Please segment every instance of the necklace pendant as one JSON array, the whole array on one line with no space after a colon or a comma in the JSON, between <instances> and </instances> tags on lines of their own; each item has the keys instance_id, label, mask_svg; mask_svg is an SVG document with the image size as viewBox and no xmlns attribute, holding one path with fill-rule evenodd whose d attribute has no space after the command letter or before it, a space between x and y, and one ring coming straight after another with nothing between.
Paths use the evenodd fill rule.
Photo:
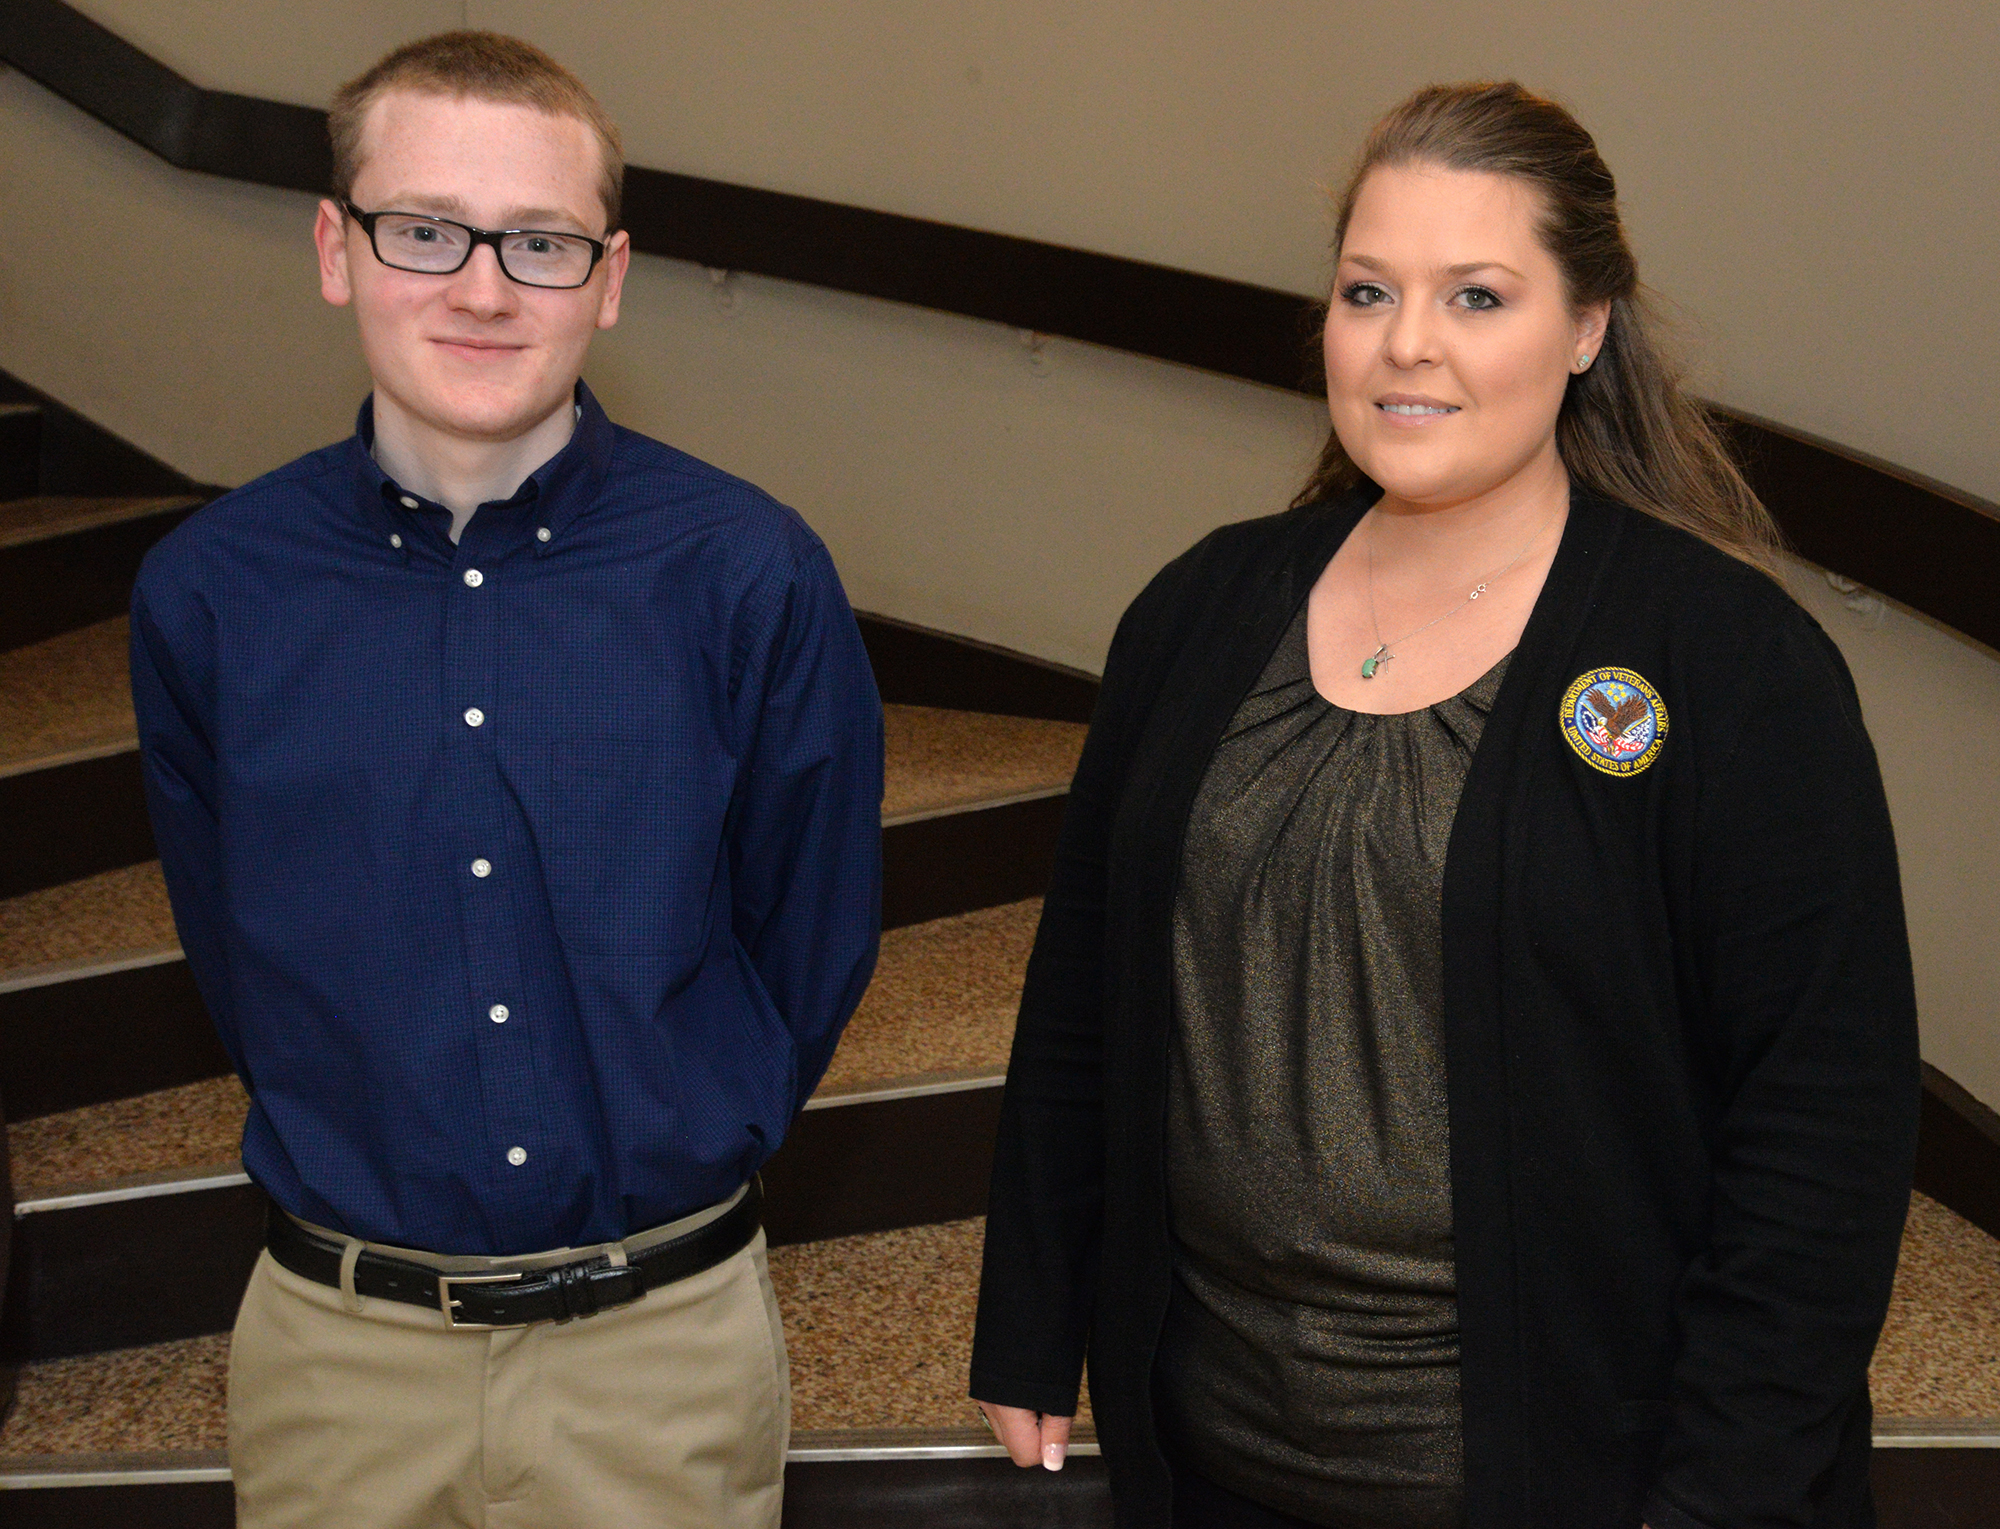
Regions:
<instances>
[{"instance_id":1,"label":"necklace pendant","mask_svg":"<svg viewBox=\"0 0 2000 1529\"><path fill-rule=\"evenodd\" d=\"M1382 664L1392 657L1386 644L1378 648L1375 654L1364 660L1360 668L1361 678L1372 679Z\"/></svg>"}]
</instances>

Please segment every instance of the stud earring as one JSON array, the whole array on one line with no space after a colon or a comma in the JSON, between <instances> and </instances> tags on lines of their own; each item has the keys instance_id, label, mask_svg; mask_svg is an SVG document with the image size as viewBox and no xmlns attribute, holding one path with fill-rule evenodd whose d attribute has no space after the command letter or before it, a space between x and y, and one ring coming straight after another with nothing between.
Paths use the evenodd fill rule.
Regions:
<instances>
[{"instance_id":1,"label":"stud earring","mask_svg":"<svg viewBox=\"0 0 2000 1529\"><path fill-rule=\"evenodd\" d=\"M1578 362L1579 370L1587 369L1593 357L1588 354L1579 355Z\"/></svg>"}]
</instances>

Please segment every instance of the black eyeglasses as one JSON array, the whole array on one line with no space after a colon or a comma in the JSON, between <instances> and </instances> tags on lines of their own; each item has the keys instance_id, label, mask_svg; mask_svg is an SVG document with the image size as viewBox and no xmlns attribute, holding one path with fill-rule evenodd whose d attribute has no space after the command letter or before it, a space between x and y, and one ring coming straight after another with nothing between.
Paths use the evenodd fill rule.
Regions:
<instances>
[{"instance_id":1,"label":"black eyeglasses","mask_svg":"<svg viewBox=\"0 0 2000 1529\"><path fill-rule=\"evenodd\" d=\"M608 247L603 241L576 234L534 229L486 230L445 219L393 211L365 212L345 200L341 207L364 228L378 261L395 269L426 274L452 274L463 268L479 244L493 247L504 275L515 282L535 287L564 289L585 286Z\"/></svg>"}]
</instances>

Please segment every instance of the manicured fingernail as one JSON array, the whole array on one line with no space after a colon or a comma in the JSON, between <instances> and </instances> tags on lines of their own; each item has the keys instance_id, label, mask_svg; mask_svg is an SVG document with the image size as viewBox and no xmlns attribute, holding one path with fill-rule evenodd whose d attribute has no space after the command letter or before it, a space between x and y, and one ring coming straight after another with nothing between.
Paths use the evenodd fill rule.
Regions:
<instances>
[{"instance_id":1,"label":"manicured fingernail","mask_svg":"<svg viewBox=\"0 0 2000 1529\"><path fill-rule=\"evenodd\" d=\"M1044 1445L1042 1452L1042 1461L1044 1468L1050 1471L1060 1471L1063 1467L1067 1447L1061 1443L1052 1442Z\"/></svg>"}]
</instances>

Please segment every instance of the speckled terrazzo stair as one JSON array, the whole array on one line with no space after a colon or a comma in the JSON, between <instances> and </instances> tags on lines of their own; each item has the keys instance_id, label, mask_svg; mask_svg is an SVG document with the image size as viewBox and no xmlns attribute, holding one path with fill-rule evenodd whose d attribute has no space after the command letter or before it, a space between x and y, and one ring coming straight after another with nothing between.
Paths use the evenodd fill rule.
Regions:
<instances>
[{"instance_id":1,"label":"speckled terrazzo stair","mask_svg":"<svg viewBox=\"0 0 2000 1529\"><path fill-rule=\"evenodd\" d=\"M1073 772L1084 729L1082 724L893 704L885 708L887 763L883 812L886 822L1063 790ZM136 748L127 666L128 622L120 616L0 654L0 776L54 767L80 757Z\"/></svg>"},{"instance_id":2,"label":"speckled terrazzo stair","mask_svg":"<svg viewBox=\"0 0 2000 1529\"><path fill-rule=\"evenodd\" d=\"M16 982L62 966L92 966L140 955L178 950L171 911L157 861L149 861L0 900L0 983Z\"/></svg>"},{"instance_id":3,"label":"speckled terrazzo stair","mask_svg":"<svg viewBox=\"0 0 2000 1529\"><path fill-rule=\"evenodd\" d=\"M17 1204L14 1290L0 1316L0 1351L32 1356L87 1352L108 1343L193 1335L225 1324L260 1239L260 1204L236 1157L247 1099L233 1076L222 1076L13 1121L7 1126ZM875 977L819 1090L767 1172L768 1223L774 1243L925 1222L982 1208L995 1114L1019 989L1040 906L1033 900L888 932ZM107 1298L80 1312L60 1295L87 1266ZM157 915L143 890L121 883L127 934ZM171 1304L147 1303L163 1283L178 1292ZM155 1242L167 1222L179 1230L163 1250Z\"/></svg>"},{"instance_id":4,"label":"speckled terrazzo stair","mask_svg":"<svg viewBox=\"0 0 2000 1529\"><path fill-rule=\"evenodd\" d=\"M964 1393L984 1222L972 1220L780 1248L770 1254L771 1275L785 1318L794 1393L794 1428L805 1431L966 1428L977 1423ZM22 1372L17 1408L0 1433L0 1468L34 1456L218 1450L226 1445L223 1390L227 1337L212 1336L31 1365Z\"/></svg>"},{"instance_id":5,"label":"speckled terrazzo stair","mask_svg":"<svg viewBox=\"0 0 2000 1529\"><path fill-rule=\"evenodd\" d=\"M819 1089L820 1098L841 1098L940 1079L997 1078L1004 1070L1023 973L1040 905L1030 901L889 932L872 982ZM233 1074L11 1123L7 1128L16 1199L28 1201L168 1174L235 1167L246 1099ZM162 911L149 902L150 892L122 886L130 901L128 931L157 930ZM0 951L6 950L6 926L0 923Z\"/></svg>"},{"instance_id":6,"label":"speckled terrazzo stair","mask_svg":"<svg viewBox=\"0 0 2000 1529\"><path fill-rule=\"evenodd\" d=\"M803 1449L842 1434L979 1437L964 1391L984 1222L971 1220L774 1249L770 1268L784 1317L793 1367L795 1445ZM1889 1445L1924 1423L1934 1435L1995 1436L2000 1424L2000 1243L1921 1195L1914 1200L1892 1312L1872 1374L1880 1441ZM225 1443L223 1392L227 1339L215 1336L29 1366L22 1372L17 1410L0 1431L0 1470L50 1469L66 1458L173 1453L187 1465L215 1464Z\"/></svg>"},{"instance_id":7,"label":"speckled terrazzo stair","mask_svg":"<svg viewBox=\"0 0 2000 1529\"><path fill-rule=\"evenodd\" d=\"M9 1118L18 1119L212 1076L224 1063L201 1021L199 1000L180 960L156 863L122 865L0 898L0 1082ZM891 929L1012 902L1040 891L1066 786L1082 743L1082 724L894 705L887 712L888 751L884 807L885 925ZM132 778L89 793L92 814L144 816L130 744L121 618L0 656L0 722L15 785L39 783L34 801L61 795L71 772L117 767ZM121 858L99 844L95 858Z\"/></svg>"},{"instance_id":8,"label":"speckled terrazzo stair","mask_svg":"<svg viewBox=\"0 0 2000 1529\"><path fill-rule=\"evenodd\" d=\"M128 623L125 617L117 617L0 654L0 776L88 751L135 745L128 676Z\"/></svg>"}]
</instances>

